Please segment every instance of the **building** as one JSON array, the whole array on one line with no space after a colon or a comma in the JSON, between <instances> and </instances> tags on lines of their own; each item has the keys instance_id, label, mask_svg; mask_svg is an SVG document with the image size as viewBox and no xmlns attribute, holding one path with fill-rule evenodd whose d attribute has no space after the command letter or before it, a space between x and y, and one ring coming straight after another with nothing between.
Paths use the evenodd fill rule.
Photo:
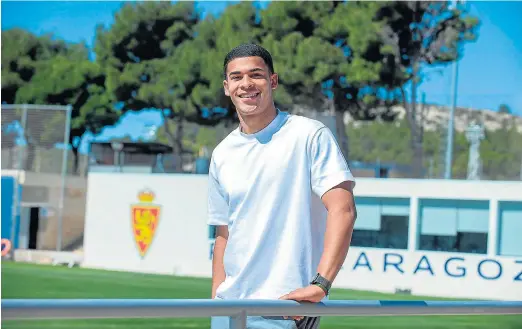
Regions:
<instances>
[{"instance_id":1,"label":"building","mask_svg":"<svg viewBox=\"0 0 522 329\"><path fill-rule=\"evenodd\" d=\"M335 282L336 287L375 291L404 293L427 296L508 300L518 300L522 294L522 182L390 179L360 178L355 189L358 217L349 255ZM83 267L192 276L210 277L213 237L206 223L207 209L207 175L116 173L89 173Z\"/></svg>"}]
</instances>

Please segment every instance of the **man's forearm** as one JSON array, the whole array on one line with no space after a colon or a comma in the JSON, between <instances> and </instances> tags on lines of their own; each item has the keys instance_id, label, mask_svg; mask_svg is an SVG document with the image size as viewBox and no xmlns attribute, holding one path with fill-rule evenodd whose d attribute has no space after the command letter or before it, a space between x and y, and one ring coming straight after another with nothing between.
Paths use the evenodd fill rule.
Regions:
<instances>
[{"instance_id":1,"label":"man's forearm","mask_svg":"<svg viewBox=\"0 0 522 329\"><path fill-rule=\"evenodd\" d=\"M331 282L334 281L346 258L350 244L356 215L355 214L355 209L340 209L340 210L329 211L327 219L323 253L317 270L320 274Z\"/></svg>"},{"instance_id":2,"label":"man's forearm","mask_svg":"<svg viewBox=\"0 0 522 329\"><path fill-rule=\"evenodd\" d=\"M227 241L225 238L218 236L215 241L213 254L212 267L212 299L215 298L217 287L224 281L226 276L224 268L223 259Z\"/></svg>"}]
</instances>

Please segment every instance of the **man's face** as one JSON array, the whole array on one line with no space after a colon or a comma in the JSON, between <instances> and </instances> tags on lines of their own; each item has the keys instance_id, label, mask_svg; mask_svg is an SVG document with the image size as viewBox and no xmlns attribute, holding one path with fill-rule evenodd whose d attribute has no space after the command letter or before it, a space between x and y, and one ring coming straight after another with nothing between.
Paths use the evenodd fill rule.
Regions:
<instances>
[{"instance_id":1,"label":"man's face","mask_svg":"<svg viewBox=\"0 0 522 329\"><path fill-rule=\"evenodd\" d=\"M278 82L277 74L271 74L268 67L262 58L258 57L247 57L243 58L237 58L228 63L227 70L227 77L224 81L224 90L226 95L230 97L240 115L244 116L260 114L269 108L273 104L272 90L276 89Z\"/></svg>"}]
</instances>

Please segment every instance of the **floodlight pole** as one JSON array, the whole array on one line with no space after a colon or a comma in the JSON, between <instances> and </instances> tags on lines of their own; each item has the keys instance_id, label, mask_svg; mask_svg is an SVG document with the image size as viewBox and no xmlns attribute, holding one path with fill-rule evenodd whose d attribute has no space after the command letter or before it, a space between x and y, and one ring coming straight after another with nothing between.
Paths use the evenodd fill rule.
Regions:
<instances>
[{"instance_id":1,"label":"floodlight pole","mask_svg":"<svg viewBox=\"0 0 522 329\"><path fill-rule=\"evenodd\" d=\"M452 175L452 161L454 138L454 125L456 104L457 100L458 78L458 51L457 53L457 57L452 64L452 86L451 95L452 101L450 110L449 119L447 130L447 141L445 161L445 168L444 179L451 179ZM464 3L464 0L455 0L450 4L450 9L456 8L459 2Z\"/></svg>"}]
</instances>

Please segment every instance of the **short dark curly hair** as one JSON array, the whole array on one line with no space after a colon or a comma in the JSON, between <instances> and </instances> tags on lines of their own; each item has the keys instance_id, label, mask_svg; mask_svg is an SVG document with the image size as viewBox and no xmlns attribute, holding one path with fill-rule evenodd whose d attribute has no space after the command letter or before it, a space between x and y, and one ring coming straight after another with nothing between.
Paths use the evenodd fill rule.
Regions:
<instances>
[{"instance_id":1,"label":"short dark curly hair","mask_svg":"<svg viewBox=\"0 0 522 329\"><path fill-rule=\"evenodd\" d=\"M250 43L245 43L247 44L242 44L234 48L225 56L224 63L224 76L226 80L227 66L229 62L237 58L250 57L254 57L254 56L262 58L269 69L271 74L274 73L273 62L271 54L264 48L256 44Z\"/></svg>"}]
</instances>

